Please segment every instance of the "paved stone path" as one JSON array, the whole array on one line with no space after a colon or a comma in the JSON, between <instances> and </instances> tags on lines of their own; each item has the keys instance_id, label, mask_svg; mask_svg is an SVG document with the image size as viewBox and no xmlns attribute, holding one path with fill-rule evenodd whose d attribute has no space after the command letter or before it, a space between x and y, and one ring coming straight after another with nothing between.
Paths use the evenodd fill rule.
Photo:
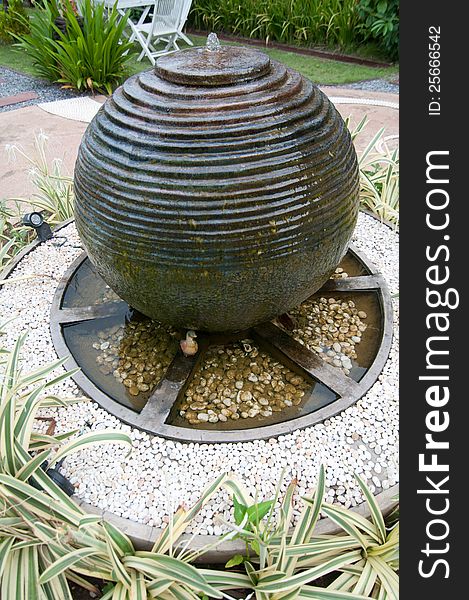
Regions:
<instances>
[{"instance_id":1,"label":"paved stone path","mask_svg":"<svg viewBox=\"0 0 469 600\"><path fill-rule=\"evenodd\" d=\"M40 102L77 97L78 91L64 89L56 84L52 84L40 78L31 76L0 66L0 113L10 111Z\"/></svg>"},{"instance_id":2,"label":"paved stone path","mask_svg":"<svg viewBox=\"0 0 469 600\"><path fill-rule=\"evenodd\" d=\"M0 108L9 107L26 102L37 99L38 95L34 92L22 92L18 94L0 97Z\"/></svg>"}]
</instances>

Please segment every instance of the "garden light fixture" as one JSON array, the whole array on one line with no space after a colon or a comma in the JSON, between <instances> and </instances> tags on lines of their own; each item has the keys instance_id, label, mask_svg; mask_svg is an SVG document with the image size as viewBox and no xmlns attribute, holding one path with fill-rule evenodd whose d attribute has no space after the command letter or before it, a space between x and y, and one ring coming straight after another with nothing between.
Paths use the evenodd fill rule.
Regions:
<instances>
[{"instance_id":1,"label":"garden light fixture","mask_svg":"<svg viewBox=\"0 0 469 600\"><path fill-rule=\"evenodd\" d=\"M38 238L42 242L51 239L53 236L52 231L48 223L44 219L41 213L37 212L32 212L24 215L22 219L22 224L35 230Z\"/></svg>"}]
</instances>

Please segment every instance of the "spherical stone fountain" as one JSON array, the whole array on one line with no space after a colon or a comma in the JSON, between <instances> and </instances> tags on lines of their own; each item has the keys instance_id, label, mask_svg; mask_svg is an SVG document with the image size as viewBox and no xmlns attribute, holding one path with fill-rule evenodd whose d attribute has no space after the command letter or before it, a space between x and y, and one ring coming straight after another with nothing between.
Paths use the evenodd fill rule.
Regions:
<instances>
[{"instance_id":1,"label":"spherical stone fountain","mask_svg":"<svg viewBox=\"0 0 469 600\"><path fill-rule=\"evenodd\" d=\"M75 171L76 225L91 262L110 287L133 308L166 325L209 331L240 331L270 320L301 304L328 280L346 252L358 215L358 172L356 155L346 125L330 101L314 84L295 71L250 48L219 46L213 36L205 48L188 49L158 58L155 69L129 78L107 101L87 129L81 145Z\"/></svg>"},{"instance_id":2,"label":"spherical stone fountain","mask_svg":"<svg viewBox=\"0 0 469 600\"><path fill-rule=\"evenodd\" d=\"M51 334L58 356L71 356L66 365L82 369L73 376L84 392L121 420L150 432L177 440L211 442L244 441L275 436L317 423L355 403L376 380L388 356L391 339L391 303L384 279L362 254L349 245L358 217L358 175L356 155L346 125L326 96L311 82L258 51L240 47L220 47L215 36L210 36L206 47L176 52L158 59L155 69L132 77L104 104L86 132L79 151L75 174L76 200L76 227L86 251L72 263L56 290L51 310Z\"/></svg>"}]
</instances>

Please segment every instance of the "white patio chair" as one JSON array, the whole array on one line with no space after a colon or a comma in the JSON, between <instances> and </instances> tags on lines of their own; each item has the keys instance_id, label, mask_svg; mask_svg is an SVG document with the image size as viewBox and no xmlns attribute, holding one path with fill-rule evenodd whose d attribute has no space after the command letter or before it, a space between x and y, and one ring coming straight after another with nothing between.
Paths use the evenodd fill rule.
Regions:
<instances>
[{"instance_id":1,"label":"white patio chair","mask_svg":"<svg viewBox=\"0 0 469 600\"><path fill-rule=\"evenodd\" d=\"M132 43L136 38L142 47L146 44L145 39L139 32L139 30L147 18L150 11L155 5L156 0L94 0L96 3L103 2L107 9L110 10L115 6L119 14L122 16L131 9L138 8L142 8L143 10L139 18L138 22L133 22L130 16L127 22L127 27L131 30L128 34L129 39Z\"/></svg>"},{"instance_id":2,"label":"white patio chair","mask_svg":"<svg viewBox=\"0 0 469 600\"><path fill-rule=\"evenodd\" d=\"M134 24L129 23L132 29L134 37L133 39L137 39L142 47L142 51L137 60L141 60L144 56L148 57L152 64L155 64L157 56L179 49L177 40L182 39L190 45L193 45L191 41L182 31L189 12L192 0L155 0L153 7L153 12L147 10L145 15L140 18L138 23ZM155 46L162 42L166 43L165 47L161 50L157 50ZM148 14L152 15L149 22L144 22Z\"/></svg>"}]
</instances>

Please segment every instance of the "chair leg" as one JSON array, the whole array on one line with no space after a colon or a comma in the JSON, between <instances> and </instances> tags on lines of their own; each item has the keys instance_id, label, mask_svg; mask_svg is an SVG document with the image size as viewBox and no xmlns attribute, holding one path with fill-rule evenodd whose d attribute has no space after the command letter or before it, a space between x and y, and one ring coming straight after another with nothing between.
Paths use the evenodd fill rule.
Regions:
<instances>
[{"instance_id":1,"label":"chair leg","mask_svg":"<svg viewBox=\"0 0 469 600\"><path fill-rule=\"evenodd\" d=\"M166 52L170 51L170 48L174 48L175 50L179 50L179 48L176 41L177 37L177 34L171 34L169 37L168 42L164 50L164 52Z\"/></svg>"},{"instance_id":2,"label":"chair leg","mask_svg":"<svg viewBox=\"0 0 469 600\"><path fill-rule=\"evenodd\" d=\"M178 37L179 37L185 41L185 42L191 46L193 46L193 42L181 31L178 31Z\"/></svg>"},{"instance_id":3,"label":"chair leg","mask_svg":"<svg viewBox=\"0 0 469 600\"><path fill-rule=\"evenodd\" d=\"M152 53L153 48L151 43L148 43L148 38L145 43L145 47L142 50L137 60L139 62L142 60L145 55L151 59L150 57Z\"/></svg>"},{"instance_id":4,"label":"chair leg","mask_svg":"<svg viewBox=\"0 0 469 600\"><path fill-rule=\"evenodd\" d=\"M154 65L155 61L147 47L148 43L148 38L146 42L145 42L144 38L140 32L139 28L144 22L151 8L151 5L147 5L141 15L137 23L134 23L129 19L127 23L131 30L131 34L129 38L130 43L137 40L142 48L142 51L137 60L140 62L145 54ZM120 14L125 15L125 11L119 10Z\"/></svg>"},{"instance_id":5,"label":"chair leg","mask_svg":"<svg viewBox=\"0 0 469 600\"><path fill-rule=\"evenodd\" d=\"M152 64L153 65L155 64L155 60L147 46L147 41L143 37L140 32L136 29L134 24L132 22L130 25L134 33L137 40L142 48L142 52L137 60L140 61L145 54L147 56Z\"/></svg>"}]
</instances>

